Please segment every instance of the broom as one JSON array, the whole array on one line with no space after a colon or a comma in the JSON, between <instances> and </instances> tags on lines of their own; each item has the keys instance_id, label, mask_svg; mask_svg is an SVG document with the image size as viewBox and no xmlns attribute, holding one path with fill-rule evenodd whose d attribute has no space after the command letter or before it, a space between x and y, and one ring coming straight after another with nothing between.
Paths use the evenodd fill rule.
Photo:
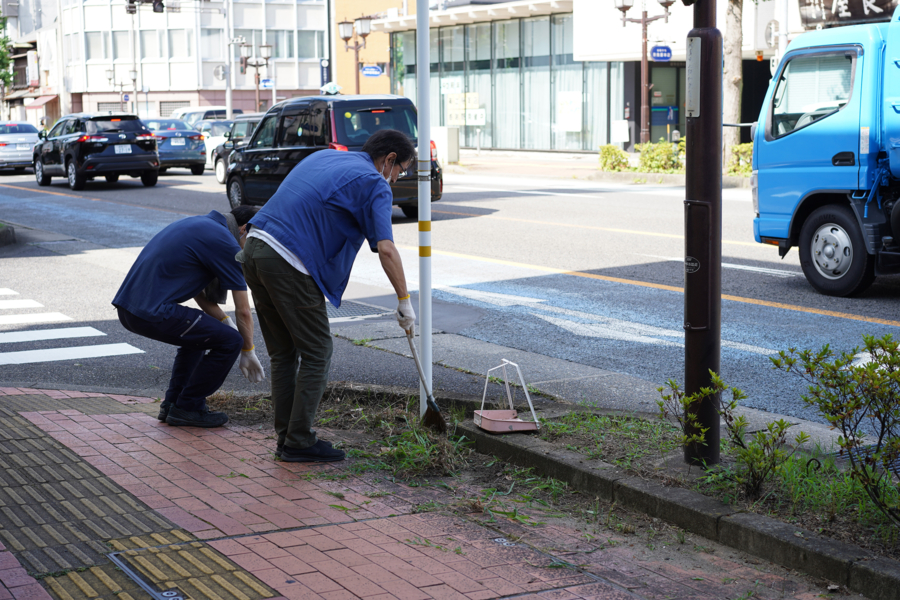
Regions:
<instances>
[{"instance_id":1,"label":"broom","mask_svg":"<svg viewBox=\"0 0 900 600\"><path fill-rule=\"evenodd\" d=\"M407 337L410 349L416 365L418 374L426 393L426 410L422 418L422 425L430 428L439 433L446 433L447 429L447 424L433 396L426 383L424 372L413 339L412 329L407 331Z\"/></svg>"}]
</instances>

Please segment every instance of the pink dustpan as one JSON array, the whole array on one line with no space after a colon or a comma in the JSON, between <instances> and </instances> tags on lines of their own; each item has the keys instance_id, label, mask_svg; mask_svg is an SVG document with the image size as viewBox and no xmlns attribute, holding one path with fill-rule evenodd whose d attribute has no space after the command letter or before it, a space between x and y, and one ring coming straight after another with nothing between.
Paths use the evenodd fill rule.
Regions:
<instances>
[{"instance_id":1,"label":"pink dustpan","mask_svg":"<svg viewBox=\"0 0 900 600\"><path fill-rule=\"evenodd\" d=\"M481 429L494 433L503 433L533 431L539 430L539 424L522 374L518 365L503 358L502 364L487 371L481 409L474 411L474 423ZM505 387L510 410L484 410L484 405L486 400L487 388L491 372L502 368ZM518 418L518 414L513 405L513 399L507 376L507 365L515 367L529 406L533 421L524 421Z\"/></svg>"}]
</instances>

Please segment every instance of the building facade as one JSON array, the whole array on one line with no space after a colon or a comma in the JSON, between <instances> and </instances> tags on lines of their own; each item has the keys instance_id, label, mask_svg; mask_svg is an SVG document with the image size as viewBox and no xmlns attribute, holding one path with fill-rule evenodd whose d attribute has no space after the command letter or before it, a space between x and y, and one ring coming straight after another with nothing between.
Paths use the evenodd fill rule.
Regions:
<instances>
[{"instance_id":1,"label":"building facade","mask_svg":"<svg viewBox=\"0 0 900 600\"><path fill-rule=\"evenodd\" d=\"M406 0L332 0L333 4L332 12L334 17L331 34L336 41L334 60L333 80L342 87L341 94L355 94L356 72L364 67L371 67L361 73L359 78L361 94L390 94L391 85L388 65L390 60L390 35L382 31L374 30L367 36L365 48L359 51L359 63L357 64L352 46L359 38L350 40L351 50L345 49L345 42L339 37L338 23L345 20L352 21L363 16L378 18L405 14L409 4ZM374 74L380 70L380 75Z\"/></svg>"}]
</instances>

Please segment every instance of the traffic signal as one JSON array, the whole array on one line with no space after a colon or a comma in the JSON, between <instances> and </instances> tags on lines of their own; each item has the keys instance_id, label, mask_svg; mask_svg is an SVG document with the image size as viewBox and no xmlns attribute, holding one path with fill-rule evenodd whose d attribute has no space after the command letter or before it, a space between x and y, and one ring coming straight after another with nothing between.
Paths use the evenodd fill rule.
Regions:
<instances>
[{"instance_id":1,"label":"traffic signal","mask_svg":"<svg viewBox=\"0 0 900 600\"><path fill-rule=\"evenodd\" d=\"M153 12L156 13L163 13L165 10L165 6L162 0L153 0Z\"/></svg>"},{"instance_id":2,"label":"traffic signal","mask_svg":"<svg viewBox=\"0 0 900 600\"><path fill-rule=\"evenodd\" d=\"M126 7L126 13L129 14L136 14L137 10L137 6L136 5L135 0L127 0Z\"/></svg>"},{"instance_id":3,"label":"traffic signal","mask_svg":"<svg viewBox=\"0 0 900 600\"><path fill-rule=\"evenodd\" d=\"M242 56L240 59L239 67L240 65L239 71L241 74L245 74L247 69L248 58Z\"/></svg>"}]
</instances>

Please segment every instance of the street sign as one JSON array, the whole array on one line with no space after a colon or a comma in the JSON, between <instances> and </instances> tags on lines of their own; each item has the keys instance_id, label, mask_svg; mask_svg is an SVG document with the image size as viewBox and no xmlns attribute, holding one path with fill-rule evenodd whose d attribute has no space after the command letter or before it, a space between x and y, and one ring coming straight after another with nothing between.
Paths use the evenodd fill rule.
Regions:
<instances>
[{"instance_id":1,"label":"street sign","mask_svg":"<svg viewBox=\"0 0 900 600\"><path fill-rule=\"evenodd\" d=\"M382 68L377 65L367 65L361 68L361 73L366 77L377 77L383 74Z\"/></svg>"},{"instance_id":2,"label":"street sign","mask_svg":"<svg viewBox=\"0 0 900 600\"><path fill-rule=\"evenodd\" d=\"M320 81L323 86L327 84L331 80L330 71L330 61L324 58L320 60Z\"/></svg>"},{"instance_id":3,"label":"street sign","mask_svg":"<svg viewBox=\"0 0 900 600\"><path fill-rule=\"evenodd\" d=\"M273 89L274 87L274 79L270 78L265 78L260 80L260 87L263 89Z\"/></svg>"},{"instance_id":4,"label":"street sign","mask_svg":"<svg viewBox=\"0 0 900 600\"><path fill-rule=\"evenodd\" d=\"M124 94L123 98L124 102L128 102L130 99L129 94Z\"/></svg>"},{"instance_id":5,"label":"street sign","mask_svg":"<svg viewBox=\"0 0 900 600\"><path fill-rule=\"evenodd\" d=\"M653 61L660 62L667 62L671 60L673 55L672 50L670 47L662 45L656 45L651 48L650 56Z\"/></svg>"}]
</instances>

